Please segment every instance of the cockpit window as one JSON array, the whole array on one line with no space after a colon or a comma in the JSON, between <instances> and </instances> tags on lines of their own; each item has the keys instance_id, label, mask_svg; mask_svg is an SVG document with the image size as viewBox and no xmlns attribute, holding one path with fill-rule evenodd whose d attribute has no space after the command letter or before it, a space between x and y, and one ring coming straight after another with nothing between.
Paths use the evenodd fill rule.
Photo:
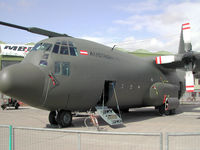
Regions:
<instances>
[{"instance_id":1,"label":"cockpit window","mask_svg":"<svg viewBox=\"0 0 200 150\"><path fill-rule=\"evenodd\" d=\"M67 41L62 41L62 45L68 45Z\"/></svg>"},{"instance_id":2,"label":"cockpit window","mask_svg":"<svg viewBox=\"0 0 200 150\"><path fill-rule=\"evenodd\" d=\"M47 43L43 43L45 44L41 44L43 45L38 49L46 51L50 51L52 47L52 44Z\"/></svg>"},{"instance_id":3,"label":"cockpit window","mask_svg":"<svg viewBox=\"0 0 200 150\"><path fill-rule=\"evenodd\" d=\"M70 63L68 62L55 62L55 73L56 75L60 75L69 76L70 74Z\"/></svg>"},{"instance_id":4,"label":"cockpit window","mask_svg":"<svg viewBox=\"0 0 200 150\"><path fill-rule=\"evenodd\" d=\"M69 46L73 47L73 45L74 47L73 42L69 41Z\"/></svg>"},{"instance_id":5,"label":"cockpit window","mask_svg":"<svg viewBox=\"0 0 200 150\"><path fill-rule=\"evenodd\" d=\"M49 55L50 54L45 54L41 57L44 59L48 59Z\"/></svg>"},{"instance_id":6,"label":"cockpit window","mask_svg":"<svg viewBox=\"0 0 200 150\"><path fill-rule=\"evenodd\" d=\"M70 41L57 41L54 46L53 49L53 51L51 52L58 54L58 53L63 55L78 56L77 49L74 45L74 43Z\"/></svg>"},{"instance_id":7,"label":"cockpit window","mask_svg":"<svg viewBox=\"0 0 200 150\"><path fill-rule=\"evenodd\" d=\"M55 44L53 49L53 53L58 53L59 49L60 46L56 44Z\"/></svg>"},{"instance_id":8,"label":"cockpit window","mask_svg":"<svg viewBox=\"0 0 200 150\"><path fill-rule=\"evenodd\" d=\"M32 51L36 51L41 47L42 43L37 43L32 49Z\"/></svg>"},{"instance_id":9,"label":"cockpit window","mask_svg":"<svg viewBox=\"0 0 200 150\"><path fill-rule=\"evenodd\" d=\"M61 46L60 54L69 55L68 48L67 46Z\"/></svg>"},{"instance_id":10,"label":"cockpit window","mask_svg":"<svg viewBox=\"0 0 200 150\"><path fill-rule=\"evenodd\" d=\"M69 76L70 74L70 64L66 62L63 62L62 65L62 75Z\"/></svg>"},{"instance_id":11,"label":"cockpit window","mask_svg":"<svg viewBox=\"0 0 200 150\"><path fill-rule=\"evenodd\" d=\"M60 62L55 62L55 74L60 74Z\"/></svg>"},{"instance_id":12,"label":"cockpit window","mask_svg":"<svg viewBox=\"0 0 200 150\"><path fill-rule=\"evenodd\" d=\"M41 60L40 63L41 66L47 66L48 64L46 60Z\"/></svg>"},{"instance_id":13,"label":"cockpit window","mask_svg":"<svg viewBox=\"0 0 200 150\"><path fill-rule=\"evenodd\" d=\"M59 41L57 41L56 44L60 45L62 43Z\"/></svg>"},{"instance_id":14,"label":"cockpit window","mask_svg":"<svg viewBox=\"0 0 200 150\"><path fill-rule=\"evenodd\" d=\"M73 56L78 56L77 49L76 47L70 47L70 55Z\"/></svg>"},{"instance_id":15,"label":"cockpit window","mask_svg":"<svg viewBox=\"0 0 200 150\"><path fill-rule=\"evenodd\" d=\"M42 50L45 51L50 51L52 47L52 44L48 43L39 43L35 45L32 49L32 51Z\"/></svg>"}]
</instances>

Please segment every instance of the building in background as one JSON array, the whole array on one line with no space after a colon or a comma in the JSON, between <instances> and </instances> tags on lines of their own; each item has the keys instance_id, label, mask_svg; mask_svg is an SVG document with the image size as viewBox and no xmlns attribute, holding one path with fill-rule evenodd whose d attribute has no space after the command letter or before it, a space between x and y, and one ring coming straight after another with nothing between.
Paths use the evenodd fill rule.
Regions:
<instances>
[{"instance_id":1,"label":"building in background","mask_svg":"<svg viewBox=\"0 0 200 150\"><path fill-rule=\"evenodd\" d=\"M23 59L31 49L32 49L33 45L26 45L10 44L0 44L0 70L4 69L3 68L8 66L14 64L18 63L23 60Z\"/></svg>"}]
</instances>

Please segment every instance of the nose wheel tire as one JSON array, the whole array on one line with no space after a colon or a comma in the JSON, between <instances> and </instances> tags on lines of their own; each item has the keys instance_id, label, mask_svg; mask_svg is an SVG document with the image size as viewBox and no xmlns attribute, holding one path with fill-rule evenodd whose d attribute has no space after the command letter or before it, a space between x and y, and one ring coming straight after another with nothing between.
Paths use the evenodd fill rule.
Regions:
<instances>
[{"instance_id":1,"label":"nose wheel tire","mask_svg":"<svg viewBox=\"0 0 200 150\"><path fill-rule=\"evenodd\" d=\"M19 104L17 101L15 104L15 109L18 109L20 105Z\"/></svg>"},{"instance_id":2,"label":"nose wheel tire","mask_svg":"<svg viewBox=\"0 0 200 150\"><path fill-rule=\"evenodd\" d=\"M57 125L58 124L56 120L56 112L55 111L51 111L49 115L49 121L51 125Z\"/></svg>"},{"instance_id":3,"label":"nose wheel tire","mask_svg":"<svg viewBox=\"0 0 200 150\"><path fill-rule=\"evenodd\" d=\"M59 126L62 127L67 127L71 126L72 120L72 115L70 111L62 110L63 111L59 111L57 117L57 119L56 119Z\"/></svg>"},{"instance_id":4,"label":"nose wheel tire","mask_svg":"<svg viewBox=\"0 0 200 150\"><path fill-rule=\"evenodd\" d=\"M166 106L162 105L157 108L158 110L159 115L161 115L161 116L165 114L165 107Z\"/></svg>"},{"instance_id":5,"label":"nose wheel tire","mask_svg":"<svg viewBox=\"0 0 200 150\"><path fill-rule=\"evenodd\" d=\"M2 104L1 107L3 110L7 107L6 106L5 104Z\"/></svg>"}]
</instances>

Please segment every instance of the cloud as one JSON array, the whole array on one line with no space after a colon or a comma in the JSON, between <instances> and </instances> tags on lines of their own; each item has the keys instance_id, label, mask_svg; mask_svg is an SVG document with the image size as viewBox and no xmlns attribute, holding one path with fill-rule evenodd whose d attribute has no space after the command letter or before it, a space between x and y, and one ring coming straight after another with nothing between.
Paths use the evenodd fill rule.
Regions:
<instances>
[{"instance_id":1,"label":"cloud","mask_svg":"<svg viewBox=\"0 0 200 150\"><path fill-rule=\"evenodd\" d=\"M175 44L175 48L177 51L179 44L179 36L175 35L175 37L173 36L167 37L172 40L170 40L166 42L161 41L160 38L151 38L147 39L139 40L136 38L132 36L127 37L125 38L121 41L114 42L113 38L103 37L104 36L99 37L91 36L85 36L79 38L84 39L92 41L106 45L110 47L113 47L115 44L117 48L122 48L128 51L133 51L139 49L146 49L153 52L159 51L166 50L173 52L174 46ZM167 49L164 48L166 47Z\"/></svg>"},{"instance_id":2,"label":"cloud","mask_svg":"<svg viewBox=\"0 0 200 150\"><path fill-rule=\"evenodd\" d=\"M108 33L114 33L118 31L118 28L116 27L109 27L107 30Z\"/></svg>"},{"instance_id":3,"label":"cloud","mask_svg":"<svg viewBox=\"0 0 200 150\"><path fill-rule=\"evenodd\" d=\"M3 10L9 11L9 12L13 10L13 8L11 7L12 6L5 2L0 2L0 9Z\"/></svg>"},{"instance_id":4,"label":"cloud","mask_svg":"<svg viewBox=\"0 0 200 150\"><path fill-rule=\"evenodd\" d=\"M10 1L0 2L0 9L3 10L10 12L19 11L19 9L22 10L30 10L31 7L32 9L33 3L32 1L24 0L16 0L18 1L8 2Z\"/></svg>"},{"instance_id":5,"label":"cloud","mask_svg":"<svg viewBox=\"0 0 200 150\"><path fill-rule=\"evenodd\" d=\"M147 49L152 50L156 50L160 47L160 50L167 50L175 53L177 51L179 43L178 40L182 23L189 21L192 27L192 38L193 50L200 50L200 45L198 39L200 39L200 16L199 18L200 10L200 2L191 2L167 3L169 4L159 1L153 1L151 4L151 1L147 1L147 3L144 2L129 6L127 10L130 12L132 12L130 16L124 19L115 20L114 23L126 28L128 27L130 31L134 32L138 31L143 34L147 33L153 36L151 40L146 40L145 42L141 43L141 47L145 47ZM157 8L156 8L155 4L161 6L162 10ZM143 5L145 7L140 10L136 9ZM134 49L134 44L130 44L128 45ZM150 13L142 13L142 11L147 11ZM124 7L124 11L126 11L125 9Z\"/></svg>"},{"instance_id":6,"label":"cloud","mask_svg":"<svg viewBox=\"0 0 200 150\"><path fill-rule=\"evenodd\" d=\"M157 5L158 1L156 0L146 0L148 1L136 2L135 2L127 4L121 6L120 4L120 6L116 6L116 8L122 11L134 13L140 13L156 11L157 10L161 8L159 7L157 7Z\"/></svg>"},{"instance_id":7,"label":"cloud","mask_svg":"<svg viewBox=\"0 0 200 150\"><path fill-rule=\"evenodd\" d=\"M22 8L27 8L25 9L30 8L31 8L33 4L31 1L25 0L19 0L18 2L18 6Z\"/></svg>"},{"instance_id":8,"label":"cloud","mask_svg":"<svg viewBox=\"0 0 200 150\"><path fill-rule=\"evenodd\" d=\"M156 51L160 51L164 45L164 43L159 40L155 38L148 39L142 40L138 40L134 37L130 36L132 37L127 37L121 42L115 43L116 47L123 48L127 50L128 51L133 51L139 49L147 49L154 52Z\"/></svg>"}]
</instances>

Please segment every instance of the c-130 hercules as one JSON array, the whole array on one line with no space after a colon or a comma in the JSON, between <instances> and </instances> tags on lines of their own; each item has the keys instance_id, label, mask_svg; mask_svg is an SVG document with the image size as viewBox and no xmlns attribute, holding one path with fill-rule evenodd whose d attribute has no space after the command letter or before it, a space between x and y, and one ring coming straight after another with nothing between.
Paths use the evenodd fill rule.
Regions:
<instances>
[{"instance_id":1,"label":"c-130 hercules","mask_svg":"<svg viewBox=\"0 0 200 150\"><path fill-rule=\"evenodd\" d=\"M112 114L112 109L116 110L117 108L122 111L126 111L130 108L150 106L154 106L162 114L173 114L178 106L180 98L186 90L190 92L194 91L194 75L200 68L200 53L193 52L189 36L190 24L188 23L182 25L178 54L169 56L165 56L142 58L137 57L91 41L76 38L63 34L53 32L37 28L29 28L0 21L1 25L17 28L38 34L48 36L49 38L41 41L36 44L28 55L24 59L21 63L10 66L4 69L0 73L0 91L5 94L15 98L34 107L50 111L49 118L50 124L56 124L63 128L72 125L72 112L84 112L96 108L100 115L111 124L119 124L121 120L113 120L112 115L109 119L109 113Z\"/></svg>"}]
</instances>

